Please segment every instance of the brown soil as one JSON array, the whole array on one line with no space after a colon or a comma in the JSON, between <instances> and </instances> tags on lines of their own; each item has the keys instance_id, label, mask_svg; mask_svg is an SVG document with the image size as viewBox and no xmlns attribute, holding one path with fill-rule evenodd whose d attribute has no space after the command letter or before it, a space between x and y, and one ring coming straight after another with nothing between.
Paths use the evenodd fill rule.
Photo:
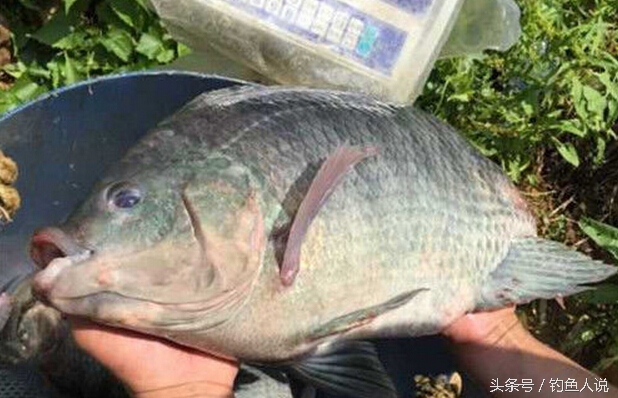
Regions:
<instances>
[{"instance_id":1,"label":"brown soil","mask_svg":"<svg viewBox=\"0 0 618 398\"><path fill-rule=\"evenodd\" d=\"M611 264L616 262L610 255L585 236L578 226L576 221L585 216L613 225L618 225L618 140L608 144L604 164L595 166L588 162L583 163L579 168L574 168L563 161L558 153L540 153L537 158L535 174L537 181L534 185L522 184L520 188L537 217L539 234L575 247L593 257ZM537 337L588 368L595 366L606 352L605 348L613 339L608 329L590 341L582 341L581 336L593 323L603 319L612 319L618 310L618 305L592 305L577 297L565 299L566 311L553 301L539 300L523 307L520 315L522 320Z\"/></svg>"}]
</instances>

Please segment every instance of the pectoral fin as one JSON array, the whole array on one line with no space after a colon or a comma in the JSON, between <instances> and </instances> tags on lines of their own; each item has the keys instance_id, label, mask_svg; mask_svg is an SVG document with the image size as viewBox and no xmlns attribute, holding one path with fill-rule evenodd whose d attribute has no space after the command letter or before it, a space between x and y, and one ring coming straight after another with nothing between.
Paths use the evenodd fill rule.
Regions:
<instances>
[{"instance_id":1,"label":"pectoral fin","mask_svg":"<svg viewBox=\"0 0 618 398\"><path fill-rule=\"evenodd\" d=\"M360 341L339 341L322 350L318 349L315 353L295 363L285 366L290 376L326 391L355 398L397 398L397 393L390 378L385 371L372 344ZM312 341L317 340L330 336L341 334L370 322L378 316L401 307L407 303L419 293L429 289L417 289L399 295L383 303L335 318L313 331L307 338Z\"/></svg>"},{"instance_id":2,"label":"pectoral fin","mask_svg":"<svg viewBox=\"0 0 618 398\"><path fill-rule=\"evenodd\" d=\"M318 340L333 335L340 334L363 325L371 321L380 315L400 307L407 303L419 293L429 289L419 289L401 294L383 303L346 314L331 320L317 328L306 338L310 341Z\"/></svg>"},{"instance_id":3,"label":"pectoral fin","mask_svg":"<svg viewBox=\"0 0 618 398\"><path fill-rule=\"evenodd\" d=\"M359 341L348 341L334 344L323 352L312 355L295 364L288 366L288 372L291 376L299 379L316 387L333 393L355 398L397 398L397 391L377 355L375 348L371 343Z\"/></svg>"},{"instance_id":4,"label":"pectoral fin","mask_svg":"<svg viewBox=\"0 0 618 398\"><path fill-rule=\"evenodd\" d=\"M326 202L345 175L349 171L358 163L366 158L377 154L377 147L343 147L339 148L324 161L311 184L307 193L300 205L291 227L280 271L280 277L283 285L288 286L292 284L299 270L301 246L309 227L321 208Z\"/></svg>"}]
</instances>

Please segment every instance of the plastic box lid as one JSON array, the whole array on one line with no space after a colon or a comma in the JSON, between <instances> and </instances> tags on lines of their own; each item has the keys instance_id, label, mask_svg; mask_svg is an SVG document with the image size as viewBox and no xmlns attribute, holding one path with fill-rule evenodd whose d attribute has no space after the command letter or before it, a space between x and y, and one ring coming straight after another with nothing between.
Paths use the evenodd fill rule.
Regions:
<instances>
[{"instance_id":1,"label":"plastic box lid","mask_svg":"<svg viewBox=\"0 0 618 398\"><path fill-rule=\"evenodd\" d=\"M199 51L218 51L277 82L285 84L298 84L316 87L357 90L394 102L411 102L419 93L456 19L463 0L196 0L150 0L174 36Z\"/></svg>"}]
</instances>

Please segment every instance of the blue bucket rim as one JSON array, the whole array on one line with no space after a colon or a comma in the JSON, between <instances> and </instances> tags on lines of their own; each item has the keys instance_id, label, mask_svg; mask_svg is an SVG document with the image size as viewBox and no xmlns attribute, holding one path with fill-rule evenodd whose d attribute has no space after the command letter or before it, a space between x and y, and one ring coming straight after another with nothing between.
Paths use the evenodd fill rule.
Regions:
<instances>
[{"instance_id":1,"label":"blue bucket rim","mask_svg":"<svg viewBox=\"0 0 618 398\"><path fill-rule=\"evenodd\" d=\"M191 71L175 70L149 70L145 71L135 71L118 73L100 76L84 80L48 91L35 98L7 111L0 115L0 123L29 107L34 106L53 97L57 97L63 93L75 89L107 81L130 77L176 75L205 79L222 80L237 84L258 84L237 79L214 74L209 74Z\"/></svg>"}]
</instances>

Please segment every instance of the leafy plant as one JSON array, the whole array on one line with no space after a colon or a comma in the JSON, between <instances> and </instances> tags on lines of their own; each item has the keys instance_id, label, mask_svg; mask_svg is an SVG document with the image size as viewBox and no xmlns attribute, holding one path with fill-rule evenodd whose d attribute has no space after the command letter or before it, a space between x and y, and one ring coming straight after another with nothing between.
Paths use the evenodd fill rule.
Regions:
<instances>
[{"instance_id":1,"label":"leafy plant","mask_svg":"<svg viewBox=\"0 0 618 398\"><path fill-rule=\"evenodd\" d=\"M474 58L439 61L418 104L445 119L465 133L482 152L498 161L514 180L518 181L532 169L539 151L547 148L557 151L567 162L577 168L584 157L598 164L602 163L607 142L616 138L612 128L618 118L618 31L615 25L618 15L615 1L599 0L546 0L533 2L520 0L523 35L518 44L506 53L492 53Z\"/></svg>"},{"instance_id":2,"label":"leafy plant","mask_svg":"<svg viewBox=\"0 0 618 398\"><path fill-rule=\"evenodd\" d=\"M612 255L614 259L618 262L618 228L614 227L592 219L585 217L580 220L579 225L586 235L590 237L597 245L606 250ZM605 283L600 285L594 290L586 294L586 299L593 304L618 303L618 283Z\"/></svg>"},{"instance_id":3,"label":"leafy plant","mask_svg":"<svg viewBox=\"0 0 618 398\"><path fill-rule=\"evenodd\" d=\"M588 312L594 316L583 315L569 335L568 344L564 345L565 351L580 349L586 344L594 340L599 346L599 358L594 367L595 372L601 372L618 362L618 319L614 316L618 303L618 279L615 277L599 285L595 289L580 295L580 301L589 304ZM618 228L584 217L579 223L580 229L598 245L609 252L614 260L618 260Z\"/></svg>"},{"instance_id":4,"label":"leafy plant","mask_svg":"<svg viewBox=\"0 0 618 398\"><path fill-rule=\"evenodd\" d=\"M0 92L0 113L28 101L46 91L95 76L149 68L170 62L189 49L175 42L162 26L155 13L148 8L145 0L66 0L62 3L27 0L9 0L0 4L0 12L8 17L13 35L13 49L18 60L2 68L0 78L10 83L10 89Z\"/></svg>"}]
</instances>

